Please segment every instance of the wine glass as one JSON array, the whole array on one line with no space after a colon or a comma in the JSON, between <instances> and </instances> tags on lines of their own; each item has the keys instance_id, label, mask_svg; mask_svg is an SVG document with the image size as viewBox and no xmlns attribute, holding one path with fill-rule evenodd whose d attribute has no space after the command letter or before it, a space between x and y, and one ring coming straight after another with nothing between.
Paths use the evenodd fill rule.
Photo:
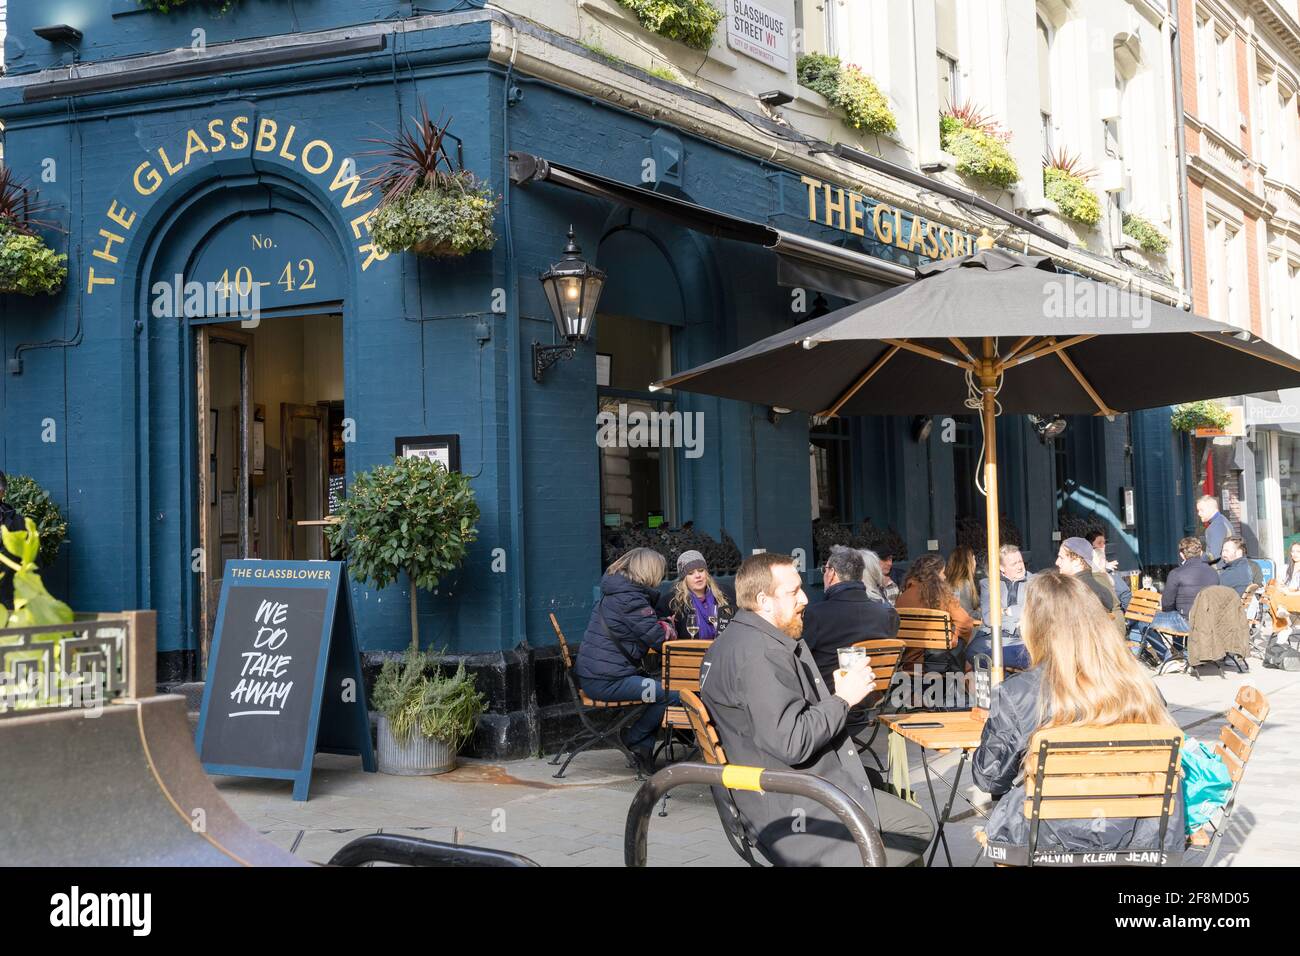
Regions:
<instances>
[{"instance_id":1,"label":"wine glass","mask_svg":"<svg viewBox=\"0 0 1300 956\"><path fill-rule=\"evenodd\" d=\"M691 639L695 639L699 631L699 625L693 622L688 624L686 629Z\"/></svg>"}]
</instances>

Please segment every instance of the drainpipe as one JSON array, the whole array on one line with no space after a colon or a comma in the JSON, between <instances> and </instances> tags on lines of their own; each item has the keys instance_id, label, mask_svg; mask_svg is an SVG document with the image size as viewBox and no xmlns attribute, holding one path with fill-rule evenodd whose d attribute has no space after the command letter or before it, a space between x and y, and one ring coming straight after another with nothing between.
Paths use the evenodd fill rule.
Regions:
<instances>
[{"instance_id":1,"label":"drainpipe","mask_svg":"<svg viewBox=\"0 0 1300 956\"><path fill-rule=\"evenodd\" d=\"M1169 0L1172 19L1170 30L1173 66L1173 80L1176 134L1175 143L1177 152L1178 181L1181 227L1181 240L1183 267L1183 279L1188 295L1188 310L1192 308L1193 293L1190 219L1186 151L1186 137L1182 80L1183 72L1181 54L1181 43L1177 0Z\"/></svg>"}]
</instances>

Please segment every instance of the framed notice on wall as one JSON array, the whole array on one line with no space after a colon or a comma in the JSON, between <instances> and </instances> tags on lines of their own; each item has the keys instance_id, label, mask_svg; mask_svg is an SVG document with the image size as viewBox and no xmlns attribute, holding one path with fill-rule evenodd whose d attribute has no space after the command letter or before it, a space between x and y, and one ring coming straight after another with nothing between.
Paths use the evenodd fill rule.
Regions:
<instances>
[{"instance_id":1,"label":"framed notice on wall","mask_svg":"<svg viewBox=\"0 0 1300 956\"><path fill-rule=\"evenodd\" d=\"M395 439L395 456L402 458L417 457L427 458L440 462L449 471L460 471L459 435L400 436Z\"/></svg>"}]
</instances>

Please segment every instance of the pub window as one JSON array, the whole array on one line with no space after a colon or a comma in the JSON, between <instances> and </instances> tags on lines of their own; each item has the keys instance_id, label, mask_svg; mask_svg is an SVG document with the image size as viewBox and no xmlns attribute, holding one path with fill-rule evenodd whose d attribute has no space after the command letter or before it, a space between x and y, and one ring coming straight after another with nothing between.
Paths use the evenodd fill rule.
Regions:
<instances>
[{"instance_id":1,"label":"pub window","mask_svg":"<svg viewBox=\"0 0 1300 956\"><path fill-rule=\"evenodd\" d=\"M936 55L939 106L941 110L947 107L960 105L963 99L959 85L959 35L956 0L936 0L935 9L937 46Z\"/></svg>"},{"instance_id":2,"label":"pub window","mask_svg":"<svg viewBox=\"0 0 1300 956\"><path fill-rule=\"evenodd\" d=\"M684 430L683 415L677 415L671 392L648 392L648 384L671 374L671 330L668 325L603 313L596 322L598 402L603 421L618 422L617 434L605 430L606 439L599 439L601 520L604 527L674 527L679 524L676 495L677 459L684 439L696 437Z\"/></svg>"},{"instance_id":3,"label":"pub window","mask_svg":"<svg viewBox=\"0 0 1300 956\"><path fill-rule=\"evenodd\" d=\"M809 440L810 474L812 496L811 505L811 519L846 524L852 520L851 477L851 442L847 420L836 418L825 424L810 428Z\"/></svg>"}]
</instances>

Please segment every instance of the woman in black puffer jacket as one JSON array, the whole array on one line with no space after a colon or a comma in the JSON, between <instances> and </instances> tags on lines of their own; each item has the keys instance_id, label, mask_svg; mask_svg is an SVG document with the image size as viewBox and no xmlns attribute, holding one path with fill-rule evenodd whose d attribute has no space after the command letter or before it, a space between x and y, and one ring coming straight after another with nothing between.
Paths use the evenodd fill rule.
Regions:
<instances>
[{"instance_id":1,"label":"woman in black puffer jacket","mask_svg":"<svg viewBox=\"0 0 1300 956\"><path fill-rule=\"evenodd\" d=\"M623 742L647 765L653 752L654 738L667 707L679 703L676 692L665 694L661 681L644 673L640 664L646 652L674 636L671 624L658 618L659 590L666 564L664 557L653 549L641 548L631 550L610 565L600 583L601 596L595 607L580 647L574 671L584 692L594 700L612 701L645 700L650 704L623 734Z\"/></svg>"},{"instance_id":2,"label":"woman in black puffer jacket","mask_svg":"<svg viewBox=\"0 0 1300 956\"><path fill-rule=\"evenodd\" d=\"M1038 729L1066 726L1102 727L1128 723L1161 724L1179 730L1155 684L1130 651L1092 591L1079 579L1052 571L1036 574L1027 584L1021 627L1032 668L1007 679L995 692L979 748L973 754L972 767L976 785L999 799L989 817L985 832L990 842L1028 846L1031 825L1025 813L1025 764L1031 738ZM1086 851L1153 850L1159 838L1159 818L1085 818L1041 821L1036 849ZM1180 852L1185 839L1181 784L1177 782L1162 849Z\"/></svg>"}]
</instances>

